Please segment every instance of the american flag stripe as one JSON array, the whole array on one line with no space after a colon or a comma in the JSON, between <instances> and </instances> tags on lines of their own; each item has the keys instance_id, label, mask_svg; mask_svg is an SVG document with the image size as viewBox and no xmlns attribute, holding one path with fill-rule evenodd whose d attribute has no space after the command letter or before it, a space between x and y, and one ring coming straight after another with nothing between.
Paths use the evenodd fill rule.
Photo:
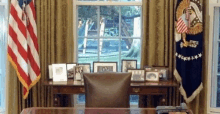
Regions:
<instances>
[{"instance_id":1,"label":"american flag stripe","mask_svg":"<svg viewBox=\"0 0 220 114\"><path fill-rule=\"evenodd\" d=\"M184 21L183 21L182 17L180 17L177 22L177 32L180 33L184 33L188 32L188 28Z\"/></svg>"},{"instance_id":2,"label":"american flag stripe","mask_svg":"<svg viewBox=\"0 0 220 114\"><path fill-rule=\"evenodd\" d=\"M25 51L27 51L27 44L25 36L24 37L23 32L22 34L18 27L18 25L12 16L9 22L10 23L12 23L8 26L11 27L8 29L14 30L14 29L18 31L16 31L16 35L17 35L21 38L18 39L20 43L20 44L24 46ZM9 31L10 33L10 30Z\"/></svg>"},{"instance_id":3,"label":"american flag stripe","mask_svg":"<svg viewBox=\"0 0 220 114\"><path fill-rule=\"evenodd\" d=\"M12 28L11 26L9 26L9 34L11 36L11 38L13 40L13 42L16 42L17 45L15 46L20 47L18 48L18 52L22 54L22 56L26 62L27 61L27 56L25 56L27 52L20 43L20 41L18 41L18 39L17 39L17 35L15 32ZM15 44L15 43L14 44Z\"/></svg>"},{"instance_id":4,"label":"american flag stripe","mask_svg":"<svg viewBox=\"0 0 220 114\"><path fill-rule=\"evenodd\" d=\"M28 51L32 53L30 54L29 55L29 60L31 64L31 66L34 70L36 74L36 75L40 75L40 65L39 61L38 48L37 34L37 30L35 29L37 29L35 19L36 14L35 12L34 5L34 1L32 1L32 3L31 1L27 7L26 6L27 15L30 21L30 22L27 28L28 32L28 36L30 36L30 39L28 39L28 45L29 43L28 47L30 51Z\"/></svg>"},{"instance_id":5,"label":"american flag stripe","mask_svg":"<svg viewBox=\"0 0 220 114\"><path fill-rule=\"evenodd\" d=\"M31 53L28 53L28 56L31 67L33 68L36 74L36 75L40 75L40 70L37 63L36 62L34 58ZM30 50L30 48L28 47L29 52Z\"/></svg>"},{"instance_id":6,"label":"american flag stripe","mask_svg":"<svg viewBox=\"0 0 220 114\"><path fill-rule=\"evenodd\" d=\"M19 79L22 84L25 88L25 89L29 87L28 86L31 84L29 82L30 80L27 74L27 72L26 74L21 66L23 66L17 62L22 60L17 59L22 57L19 57L19 54L16 55L10 47L10 44L8 47L8 57L10 62L11 62L15 69L17 73ZM27 94L25 91L25 95Z\"/></svg>"},{"instance_id":7,"label":"american flag stripe","mask_svg":"<svg viewBox=\"0 0 220 114\"><path fill-rule=\"evenodd\" d=\"M23 70L20 66L17 61L13 61L13 59L18 58L16 56L10 47L8 47L8 51L9 57L8 55L9 60L12 64L16 70L16 71L18 75L19 80L20 80L24 87L28 88L28 82L29 78L28 80L27 76Z\"/></svg>"},{"instance_id":8,"label":"american flag stripe","mask_svg":"<svg viewBox=\"0 0 220 114\"><path fill-rule=\"evenodd\" d=\"M33 55L33 58L36 63L35 67L36 66L40 68L39 59L38 56L37 58L38 54L37 52L38 52L34 46L34 44L33 40L28 40L28 44L30 44L28 47L31 55ZM29 35L28 34L28 36L29 36Z\"/></svg>"},{"instance_id":9,"label":"american flag stripe","mask_svg":"<svg viewBox=\"0 0 220 114\"><path fill-rule=\"evenodd\" d=\"M33 17L33 14L35 14L35 12L31 10L33 9L29 6L26 7L27 15L29 16L30 24L32 27L34 34L37 34L37 29L36 24L33 23L37 23L35 21L35 17Z\"/></svg>"},{"instance_id":10,"label":"american flag stripe","mask_svg":"<svg viewBox=\"0 0 220 114\"><path fill-rule=\"evenodd\" d=\"M34 8L34 2L35 1L31 2L27 8L28 8L32 9L29 11L32 11L33 14L31 15L35 18L32 19L36 20L36 12Z\"/></svg>"},{"instance_id":11,"label":"american flag stripe","mask_svg":"<svg viewBox=\"0 0 220 114\"><path fill-rule=\"evenodd\" d=\"M27 72L24 71L21 67L22 62L21 62L22 60L17 59L18 59L20 54L18 54L16 55L13 51L9 46L8 51L10 51L8 52L11 58L13 59L16 59L16 61L14 61L15 66L16 65L17 68L16 69L18 69L18 70L20 74L19 75L21 75L21 76L23 79L28 79L26 78L28 76ZM10 53L9 52L10 52Z\"/></svg>"},{"instance_id":12,"label":"american flag stripe","mask_svg":"<svg viewBox=\"0 0 220 114\"><path fill-rule=\"evenodd\" d=\"M181 22L176 25L178 25L177 29L180 29L185 26L184 22L182 20L178 21Z\"/></svg>"},{"instance_id":13,"label":"american flag stripe","mask_svg":"<svg viewBox=\"0 0 220 114\"><path fill-rule=\"evenodd\" d=\"M177 22L178 28L179 28L185 25L183 21L181 19L178 24Z\"/></svg>"},{"instance_id":14,"label":"american flag stripe","mask_svg":"<svg viewBox=\"0 0 220 114\"><path fill-rule=\"evenodd\" d=\"M27 33L29 37L28 42L28 46L29 54L28 58L29 62L29 69L31 69L33 70L30 70L29 74L31 79L32 79L32 83L31 83L29 88L30 88L35 85L40 78L40 64L38 50L39 50L38 47L37 32L37 28L35 20L36 20L36 14L34 6L34 0L32 0L28 5L26 8L27 16L28 17L30 22L29 23L27 26L27 29L28 33ZM32 75L30 74L34 73L34 75Z\"/></svg>"},{"instance_id":15,"label":"american flag stripe","mask_svg":"<svg viewBox=\"0 0 220 114\"><path fill-rule=\"evenodd\" d=\"M29 75L31 80L35 80L37 77L36 73L32 68L30 65L30 62L28 60L28 66L29 70L28 68Z\"/></svg>"},{"instance_id":16,"label":"american flag stripe","mask_svg":"<svg viewBox=\"0 0 220 114\"><path fill-rule=\"evenodd\" d=\"M183 24L179 29L179 33L180 31L181 33L185 31L184 30L188 27L185 27Z\"/></svg>"},{"instance_id":17,"label":"american flag stripe","mask_svg":"<svg viewBox=\"0 0 220 114\"><path fill-rule=\"evenodd\" d=\"M182 27L184 27L183 23L182 25L178 25L177 30L180 31L181 31Z\"/></svg>"},{"instance_id":18,"label":"american flag stripe","mask_svg":"<svg viewBox=\"0 0 220 114\"><path fill-rule=\"evenodd\" d=\"M29 25L28 32L30 36L33 43L33 45L37 52L38 50L38 43L35 42L37 42L37 38L35 32L34 34L34 30L32 26L33 25ZM30 22L30 24L31 24L31 23Z\"/></svg>"},{"instance_id":19,"label":"american flag stripe","mask_svg":"<svg viewBox=\"0 0 220 114\"><path fill-rule=\"evenodd\" d=\"M24 21L23 23L21 17L19 17L17 12L13 5L11 5L11 11L12 13L11 14L14 19L15 19L19 26L18 27L21 32L25 37L26 38L27 37L26 34L26 27Z\"/></svg>"},{"instance_id":20,"label":"american flag stripe","mask_svg":"<svg viewBox=\"0 0 220 114\"><path fill-rule=\"evenodd\" d=\"M35 32L34 34L34 30L32 26L33 25L29 25L28 31L32 41L33 41L33 45L36 50L38 51L38 43L35 42L37 42L37 38ZM31 24L31 23L30 22L30 24Z\"/></svg>"},{"instance_id":21,"label":"american flag stripe","mask_svg":"<svg viewBox=\"0 0 220 114\"><path fill-rule=\"evenodd\" d=\"M24 87L23 91L24 95L24 98L27 98L29 91L29 89L37 83L40 78L40 64L38 50L37 29L36 23L35 20L36 14L34 6L34 1L32 0L27 0L27 4L25 8L25 15L23 12L21 7L19 3L23 3L23 0L11 0L11 4L9 22L9 27L8 48L8 58L10 62L11 62L17 73L17 75L20 81ZM22 20L22 16L26 16L26 20Z\"/></svg>"},{"instance_id":22,"label":"american flag stripe","mask_svg":"<svg viewBox=\"0 0 220 114\"><path fill-rule=\"evenodd\" d=\"M25 67L23 68L27 68L26 64L27 62L26 63L27 59L25 60L23 56L22 58L22 54L24 54L19 52L22 48L18 48L19 44L18 42L17 45L16 45L11 36L8 36L8 41L10 42L9 46L10 46L11 49L12 47L13 53L17 55L17 58L15 58L19 61L18 62L19 65ZM26 73L27 76L28 73L26 69L22 70Z\"/></svg>"}]
</instances>

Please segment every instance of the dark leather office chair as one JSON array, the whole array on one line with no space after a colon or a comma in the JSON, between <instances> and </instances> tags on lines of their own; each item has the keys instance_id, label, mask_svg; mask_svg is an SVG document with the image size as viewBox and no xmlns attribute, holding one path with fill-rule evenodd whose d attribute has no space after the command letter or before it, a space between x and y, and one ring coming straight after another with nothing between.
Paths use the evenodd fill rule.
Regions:
<instances>
[{"instance_id":1,"label":"dark leather office chair","mask_svg":"<svg viewBox=\"0 0 220 114\"><path fill-rule=\"evenodd\" d=\"M83 74L84 80L85 90L86 104L85 102L86 107L115 107L126 108L130 107L129 98L129 90L131 78L131 73L113 73L107 72L109 73L85 73Z\"/></svg>"}]
</instances>

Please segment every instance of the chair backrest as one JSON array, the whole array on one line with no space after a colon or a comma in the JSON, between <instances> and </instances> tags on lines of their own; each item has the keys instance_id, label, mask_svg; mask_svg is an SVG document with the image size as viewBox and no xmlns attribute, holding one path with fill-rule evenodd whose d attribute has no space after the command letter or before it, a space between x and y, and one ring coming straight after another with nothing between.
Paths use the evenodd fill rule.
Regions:
<instances>
[{"instance_id":1,"label":"chair backrest","mask_svg":"<svg viewBox=\"0 0 220 114\"><path fill-rule=\"evenodd\" d=\"M86 104L85 106L88 107L115 107L126 108L130 107L129 98L129 90L131 79L131 73L115 73L110 72L106 73L85 73L83 74L84 80L85 90Z\"/></svg>"}]
</instances>

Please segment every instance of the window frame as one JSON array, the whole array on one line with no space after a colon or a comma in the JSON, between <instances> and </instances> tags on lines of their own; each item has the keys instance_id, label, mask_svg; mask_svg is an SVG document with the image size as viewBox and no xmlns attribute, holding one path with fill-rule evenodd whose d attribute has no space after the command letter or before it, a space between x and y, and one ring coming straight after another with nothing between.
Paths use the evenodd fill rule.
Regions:
<instances>
[{"instance_id":1,"label":"window frame","mask_svg":"<svg viewBox=\"0 0 220 114\"><path fill-rule=\"evenodd\" d=\"M74 52L77 52L75 53L74 54L74 61L77 62L78 60L78 36L77 32L78 28L77 30L78 20L77 20L78 18L78 6L84 6L82 5L86 6L90 5L91 6L140 6L142 7L142 1L131 1L127 2L123 1L80 1L76 0L78 1L73 0L73 22L74 20L73 24L74 28L73 27L74 39ZM142 9L141 10L141 26L140 24L141 30L141 36L137 39L141 39L140 40L142 46L143 32L143 27L142 23L143 25ZM85 107L85 105L83 104L78 104L77 101L77 95L74 95L74 107ZM131 104L130 107L138 107L138 105L136 104ZM136 39L138 38L136 37L130 37L128 38ZM121 29L119 24L119 26L119 32ZM122 38L116 38L119 40ZM110 37L106 37L104 38L108 38ZM120 37L122 36L117 36ZM99 51L99 46L98 49ZM99 37L98 35L97 37ZM113 38L112 36L111 38Z\"/></svg>"},{"instance_id":2,"label":"window frame","mask_svg":"<svg viewBox=\"0 0 220 114\"><path fill-rule=\"evenodd\" d=\"M0 110L0 114L4 114L8 112L8 98L9 100L8 93L8 89L5 88L8 88L8 78L7 73L8 75L7 71L8 61L3 62L5 63L5 71L4 71L1 69L0 68L1 72L0 70L1 74L0 75L4 75L5 76L4 79L5 80L1 80L4 78L2 77L0 77L1 78L0 80L2 81L6 82L5 83L3 90L0 91L0 92L4 91L4 95L0 96L2 97L0 98L5 100L1 103L4 103L4 105L3 109L1 105ZM1 44L0 45L6 46L4 48L5 50L3 51L5 55L4 57L0 57L0 59L6 59L7 61L7 46L8 30L8 23L9 7L8 2L0 1L0 6L4 6L5 8L5 22L6 20L5 25L6 30L5 33L5 40L4 38L0 41L5 41L3 42L5 43Z\"/></svg>"},{"instance_id":3,"label":"window frame","mask_svg":"<svg viewBox=\"0 0 220 114\"><path fill-rule=\"evenodd\" d=\"M142 6L142 2L141 1L133 2L124 2L118 1L120 2L112 1L105 1L107 2L99 1L82 1L84 2L80 1L77 1L73 0L73 21L74 19L73 25L75 26L73 30L74 36L74 43L75 49L74 47L74 52L77 52L75 53L74 54L74 61L77 61L78 51L78 44L77 39L78 41L77 28L77 20L75 20L79 17L77 16L78 12L78 6L81 5L79 6L86 5L84 6L88 5L99 6L106 6L106 5L110 6L108 5L113 6ZM141 21L143 24L143 21L141 17ZM142 28L143 27L141 23L141 28ZM141 34L142 32L143 34L143 29L141 29L142 30ZM142 14L141 12L141 16L142 18ZM143 37L142 35L139 37ZM142 38L141 39L142 41Z\"/></svg>"},{"instance_id":4,"label":"window frame","mask_svg":"<svg viewBox=\"0 0 220 114\"><path fill-rule=\"evenodd\" d=\"M215 8L218 7L220 8L220 3L214 3L213 1L209 1L211 2L209 6L209 14L210 18L209 39L208 64L208 75L207 73L208 79L208 85L207 102L207 113L210 114L215 114L220 112L220 108L212 107L212 102L215 98L216 101L216 94L214 94L216 92L217 86L214 86L218 83L216 82L212 83L214 82L212 80L216 79L217 75L216 70L217 72L217 67L218 67L216 63L217 63L218 59L218 55L219 54L214 52L218 52L218 48L214 48L215 47L217 46L218 47L218 43L220 42L219 36L219 12L217 16L215 14L214 16L215 10ZM216 22L216 18L218 18L218 22L217 20ZM218 34L214 34L214 33L218 33ZM214 95L212 95L213 92ZM216 105L215 103L214 105ZM217 25L216 23L217 22ZM214 24L215 23L215 26Z\"/></svg>"}]
</instances>

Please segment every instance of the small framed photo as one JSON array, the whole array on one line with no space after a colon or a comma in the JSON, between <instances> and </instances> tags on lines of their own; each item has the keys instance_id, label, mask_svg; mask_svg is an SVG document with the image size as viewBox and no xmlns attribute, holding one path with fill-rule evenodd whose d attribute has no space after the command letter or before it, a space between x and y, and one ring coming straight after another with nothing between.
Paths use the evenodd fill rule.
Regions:
<instances>
[{"instance_id":1,"label":"small framed photo","mask_svg":"<svg viewBox=\"0 0 220 114\"><path fill-rule=\"evenodd\" d=\"M52 64L53 74L53 81L67 81L67 75L66 68L66 64Z\"/></svg>"},{"instance_id":2,"label":"small framed photo","mask_svg":"<svg viewBox=\"0 0 220 114\"><path fill-rule=\"evenodd\" d=\"M137 60L127 60L123 59L122 62L121 66L122 72L127 72L128 69L136 69L137 67Z\"/></svg>"},{"instance_id":3,"label":"small framed photo","mask_svg":"<svg viewBox=\"0 0 220 114\"><path fill-rule=\"evenodd\" d=\"M168 68L164 67L152 67L153 70L159 72L159 79L162 80L168 80Z\"/></svg>"},{"instance_id":4,"label":"small framed photo","mask_svg":"<svg viewBox=\"0 0 220 114\"><path fill-rule=\"evenodd\" d=\"M145 76L146 81L159 81L159 72L153 71L148 71L150 72L146 72L146 78Z\"/></svg>"},{"instance_id":5,"label":"small framed photo","mask_svg":"<svg viewBox=\"0 0 220 114\"><path fill-rule=\"evenodd\" d=\"M67 66L67 77L70 78L74 78L75 74L75 66L77 66L77 63L69 63L65 66Z\"/></svg>"},{"instance_id":6,"label":"small framed photo","mask_svg":"<svg viewBox=\"0 0 220 114\"><path fill-rule=\"evenodd\" d=\"M82 80L83 66L75 66L75 76L74 80L81 81Z\"/></svg>"},{"instance_id":7,"label":"small framed photo","mask_svg":"<svg viewBox=\"0 0 220 114\"><path fill-rule=\"evenodd\" d=\"M93 69L94 73L99 72L117 72L117 62L93 62Z\"/></svg>"},{"instance_id":8,"label":"small framed photo","mask_svg":"<svg viewBox=\"0 0 220 114\"><path fill-rule=\"evenodd\" d=\"M89 63L79 63L78 66L82 66L83 68L83 73L90 73L91 71L91 64Z\"/></svg>"},{"instance_id":9,"label":"small framed photo","mask_svg":"<svg viewBox=\"0 0 220 114\"><path fill-rule=\"evenodd\" d=\"M139 69L128 69L127 72L131 72L132 73L131 80L132 81L141 81L141 82L145 81L145 70Z\"/></svg>"}]
</instances>

